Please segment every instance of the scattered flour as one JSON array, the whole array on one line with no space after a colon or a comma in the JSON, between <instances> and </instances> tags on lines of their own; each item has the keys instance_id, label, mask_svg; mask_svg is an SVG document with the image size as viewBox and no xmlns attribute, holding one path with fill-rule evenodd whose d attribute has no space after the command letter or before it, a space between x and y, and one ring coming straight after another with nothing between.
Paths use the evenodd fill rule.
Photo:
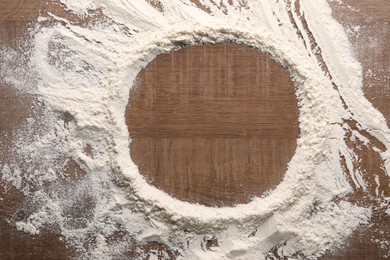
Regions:
<instances>
[{"instance_id":1,"label":"scattered flour","mask_svg":"<svg viewBox=\"0 0 390 260\"><path fill-rule=\"evenodd\" d=\"M346 136L351 133L353 139L369 145L369 140L357 131L363 131L379 140L386 149L375 148L383 160L387 179L390 171L389 153L390 133L383 116L365 98L362 91L362 70L352 53L344 29L332 17L330 8L325 0L304 0L298 1L256 0L244 2L223 0L218 6L211 0L200 1L211 13L196 8L189 0L161 0L162 13L143 0L104 1L98 0L81 1L61 0L70 11L86 18L91 10L100 9L105 19L98 23L82 26L52 14L40 17L34 34L28 65L18 69L33 75L33 81L0 71L15 88L37 95L39 102L46 104L41 119L27 122L15 135L13 160L1 166L1 178L30 198L35 203L34 210L27 218L15 221L16 229L32 234L38 234L43 226L58 226L66 242L77 250L83 258L102 259L117 259L131 248L139 259L156 259L177 257L187 259L256 259L270 257L304 257L314 260L341 243L360 225L369 223L372 210L346 201L345 196L357 189L367 190L367 181L363 173L354 167L356 155L346 142ZM210 44L231 41L253 47L270 55L289 70L295 82L300 111L299 119L301 133L296 150L283 180L268 196L253 199L250 203L233 207L215 208L178 201L147 183L131 160L128 147L130 142L124 116L130 90L138 72L158 55L172 51L182 45ZM156 241L171 247L163 252L135 249ZM317 49L310 48L311 36L316 40ZM108 238L122 233L122 238L113 242ZM92 156L84 152L87 144L92 148ZM356 121L358 130L352 128L347 121ZM17 54L5 49L6 58ZM69 165L78 165L78 170L69 171ZM55 21L51 26L39 25L48 21ZM320 48L322 61L316 56ZM299 11L293 6L299 1ZM308 28L301 18L303 13ZM18 163L25 162L22 170ZM326 64L326 72L320 64Z\"/></svg>"}]
</instances>

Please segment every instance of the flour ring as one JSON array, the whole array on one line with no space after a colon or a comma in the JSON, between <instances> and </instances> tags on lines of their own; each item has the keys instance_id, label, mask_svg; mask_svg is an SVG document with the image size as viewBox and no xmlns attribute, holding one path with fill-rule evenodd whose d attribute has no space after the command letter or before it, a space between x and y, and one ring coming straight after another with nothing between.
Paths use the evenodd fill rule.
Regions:
<instances>
[{"instance_id":1,"label":"flour ring","mask_svg":"<svg viewBox=\"0 0 390 260\"><path fill-rule=\"evenodd\" d=\"M230 41L256 48L271 55L276 61L289 69L295 82L298 99L300 103L300 114L306 114L310 111L321 109L323 116L317 121L311 120L309 125L304 117L300 121L301 135L298 139L298 146L281 183L267 196L263 198L258 197L246 204L242 204L232 207L216 208L180 201L151 185L147 183L130 157L129 142L123 142L123 138L128 138L129 134L123 116L113 116L112 119L117 127L121 129L122 136L113 136L113 140L115 153L111 157L118 167L117 173L122 177L122 181L128 185L125 189L133 206L139 210L144 212L152 219L163 222L174 223L174 228L194 227L196 231L220 227L224 227L230 223L243 223L247 225L261 221L267 216L280 209L285 208L307 192L303 187L311 184L313 180L312 176L317 165L326 160L326 144L319 153L304 150L299 144L307 139L314 139L321 142L326 141L320 131L328 131L329 121L327 117L327 110L320 106L316 108L315 104L328 97L325 93L302 103L302 95L307 96L313 91L312 84L330 84L324 78L319 69L313 63L313 68L310 74L306 73L308 64L294 58L299 50L293 48L285 48L285 43L281 43L271 35L267 34L263 35L248 33L247 24L244 31L237 28L228 28L224 26L218 28L205 26L195 31L188 31L181 28L176 28L164 33L160 33L148 44L141 46L133 46L138 57L134 59L134 54L124 57L122 62L118 62L123 69L115 87L114 96L109 99L116 101L108 105L112 115L120 105L122 107L121 111L125 111L128 101L129 90L139 71L158 55L169 52L175 48L175 43L180 42L189 46L199 44L216 43ZM310 162L300 167L302 160ZM301 70L299 64L305 64L305 68Z\"/></svg>"}]
</instances>

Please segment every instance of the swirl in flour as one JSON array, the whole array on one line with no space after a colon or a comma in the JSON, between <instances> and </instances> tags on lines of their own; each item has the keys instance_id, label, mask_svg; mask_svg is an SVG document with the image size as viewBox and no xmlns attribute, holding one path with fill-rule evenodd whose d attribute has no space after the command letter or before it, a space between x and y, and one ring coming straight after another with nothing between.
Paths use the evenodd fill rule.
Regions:
<instances>
[{"instance_id":1,"label":"swirl in flour","mask_svg":"<svg viewBox=\"0 0 390 260\"><path fill-rule=\"evenodd\" d=\"M51 111L65 112L72 120L66 134L67 153L90 175L107 176L106 192L99 193L103 199L94 212L94 221L87 227L98 229L108 219L116 221L139 241L158 240L178 250L183 258L219 259L224 257L246 259L264 254L276 245L282 245L284 256L292 256L298 252L309 258L316 258L347 237L358 226L369 221L371 210L354 205L342 199L347 194L367 185L360 172L354 168L354 155L344 138L350 132L360 140L368 140L362 133L379 141L381 145L375 148L382 158L388 175L390 169L388 161L389 131L384 118L365 98L362 91L361 66L354 58L342 26L331 17L331 10L325 0L315 1L304 0L288 1L267 0L263 1L221 1L219 5L210 0L198 1L206 11L201 10L188 0L160 0L157 9L144 0L104 1L81 1L61 0L69 9L83 17L90 10L100 10L106 19L103 23L90 26L80 26L64 18L49 14L49 18L58 21L54 26L43 27L35 34L30 66L39 77L37 92ZM158 55L174 50L179 45L213 44L227 41L247 45L267 53L289 70L295 83L300 112L299 120L301 133L296 150L283 180L268 196L254 199L248 204L222 208L207 207L177 200L147 183L131 160L129 152L129 137L124 116L130 89L139 71ZM200 246L208 236L221 237L218 250L208 251L199 246L181 247L187 241ZM114 257L102 234L91 254L95 257ZM38 230L46 220L18 222L18 229L28 231L31 225ZM95 159L84 154L84 142L90 143L100 153ZM63 226L63 232L77 248L75 237L83 233ZM313 215L313 206L321 202L321 209ZM56 135L47 141L53 142L62 135ZM62 216L58 213L59 223Z\"/></svg>"}]
</instances>

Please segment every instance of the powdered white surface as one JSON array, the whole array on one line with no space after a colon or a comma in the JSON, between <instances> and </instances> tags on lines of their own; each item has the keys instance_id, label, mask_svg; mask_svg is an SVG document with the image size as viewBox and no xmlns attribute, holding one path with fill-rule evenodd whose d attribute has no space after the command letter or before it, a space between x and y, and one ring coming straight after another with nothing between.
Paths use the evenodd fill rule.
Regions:
<instances>
[{"instance_id":1,"label":"powdered white surface","mask_svg":"<svg viewBox=\"0 0 390 260\"><path fill-rule=\"evenodd\" d=\"M376 149L384 161L389 175L389 131L384 118L365 98L362 91L362 69L354 57L342 26L331 17L331 10L325 0L300 0L300 10L292 9L289 1L265 0L235 1L231 4L224 0L217 4L210 0L200 0L202 4L210 10L210 14L199 9L187 0L161 0L163 12L156 10L144 0L105 1L94 0L84 1L62 0L69 10L85 17L91 9L101 9L106 19L102 22L85 26L79 26L66 19L49 14L47 18L57 21L53 27L38 26L34 32L30 58L27 65L19 69L33 76L35 80L27 83L15 75L6 79L20 90L36 94L45 105L44 116L37 123L32 118L15 136L15 160L1 166L1 177L34 201L34 209L28 217L15 223L18 230L38 235L43 226L59 226L64 239L86 258L103 259L116 259L135 242L140 244L156 241L169 245L185 259L250 259L266 257L275 249L280 256L292 257L300 254L310 258L316 258L338 245L360 225L370 222L371 209L357 206L342 198L356 188L367 189L367 184L362 173L353 166L356 156L344 140L348 132L357 140L368 143L368 139L347 124L347 120L356 121L359 129L378 139L386 149ZM248 204L222 208L214 208L182 202L147 184L132 161L128 149L130 140L124 117L129 91L139 71L159 54L166 53L183 44L216 43L228 40L254 47L270 54L290 71L296 85L296 93L300 108L299 120L301 133L296 150L283 180L276 189L263 198L256 198ZM74 160L85 174L70 183L57 181L67 177L66 166ZM319 50L310 48L309 30L317 43L328 71L323 70L315 54ZM106 239L120 230L126 234L120 241L110 242ZM206 248L206 241L218 237L218 247ZM17 54L7 49L2 62ZM81 206L85 213L77 219L74 212ZM86 145L92 146L92 156L85 153ZM65 124L57 119L60 113L67 118ZM24 172L19 169L18 162L26 163ZM85 243L92 234L95 239L93 244ZM304 13L308 29L300 19ZM91 205L84 205L86 199L92 201ZM48 20L41 16L40 23ZM343 169L343 159L347 170Z\"/></svg>"}]
</instances>

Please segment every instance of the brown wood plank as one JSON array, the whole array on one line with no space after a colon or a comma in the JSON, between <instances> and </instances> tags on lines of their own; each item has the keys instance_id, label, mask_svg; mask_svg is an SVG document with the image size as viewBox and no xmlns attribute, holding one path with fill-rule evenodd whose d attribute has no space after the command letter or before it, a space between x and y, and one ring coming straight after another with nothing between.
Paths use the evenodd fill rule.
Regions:
<instances>
[{"instance_id":1,"label":"brown wood plank","mask_svg":"<svg viewBox=\"0 0 390 260\"><path fill-rule=\"evenodd\" d=\"M229 206L239 203L248 203L253 196L258 196L279 184L287 168L287 164L295 152L297 138L299 134L298 117L298 108L294 85L286 69L279 65L267 55L249 47L231 44L219 44L190 47L165 55L161 55L153 61L140 73L135 87L131 92L126 113L126 118L130 135L133 139L130 148L132 158L139 167L141 172L151 183L179 199L211 206Z\"/></svg>"},{"instance_id":2,"label":"brown wood plank","mask_svg":"<svg viewBox=\"0 0 390 260\"><path fill-rule=\"evenodd\" d=\"M343 0L344 3L349 5L351 8L333 2L333 16L342 23L344 27L350 31L350 41L352 45L357 59L361 62L363 69L363 89L366 97L385 117L388 123L390 119L390 33L390 2L378 0L361 1L357 0ZM331 254L323 257L323 259L383 259L385 255L389 255L389 248L386 244L381 244L381 241L390 241L390 216L384 213L383 209L374 209L370 227L363 227L357 230L345 243L345 245ZM374 182L372 174L381 172L380 165L381 159L373 153L364 149L362 150L355 150L362 159L362 168L367 171L367 175L372 175L364 177L371 183ZM376 202L369 202L369 199L361 193L350 199L356 203L364 205L369 205ZM388 186L388 176L385 181L381 180L383 191L388 197L390 193L390 186ZM355 28L359 30L353 34ZM372 241L379 241L376 243Z\"/></svg>"},{"instance_id":3,"label":"brown wood plank","mask_svg":"<svg viewBox=\"0 0 390 260\"><path fill-rule=\"evenodd\" d=\"M208 150L215 155L206 157L204 153L197 154L197 161L208 161L209 167L205 172L210 172L212 161L222 157L235 159L234 165L224 165L223 173L229 168L235 168L247 173L252 170L246 161L254 161L253 171L259 173L264 164L256 165L257 160L262 160L261 154L267 144L260 142L258 137L266 138L274 147L278 147L274 142L284 142L284 138L271 138L270 133L274 134L297 133L285 131L290 125L285 128L279 129L275 133L271 131L259 133L254 125L239 131L231 123L223 126L207 119L203 124L194 126L189 133L200 136L189 141L190 135L172 139L172 135L181 135L183 128L179 132L173 122L161 130L161 125L151 128L147 125L137 133L134 129L130 129L140 144L144 144L143 151L160 151L170 147L177 147L168 156L173 159L171 163L163 166L167 173L173 168L178 168L177 173L184 167L174 161L179 159L182 164L191 157L192 151ZM362 62L364 70L364 88L367 98L390 120L390 91L389 87L390 47L390 2L382 0L343 0L360 11L356 12L338 5L334 3L335 17L346 25L361 25L360 37L351 37L358 60ZM18 191L1 189L0 193L4 199L0 205L0 259L66 259L75 254L62 243L57 230L46 230L40 236L34 237L19 232L7 223L7 219L16 217L9 215L17 210L23 198ZM381 248L379 244L373 243L373 239L390 239L390 217L379 210L374 213L373 225L357 230L341 249L322 258L325 259L381 259L388 252L388 248ZM47 6L43 1L27 0L2 0L0 4L0 46L13 46L24 39L28 23L35 20L40 10L50 8L56 12L56 4ZM0 130L8 133L10 139L13 131L28 117L32 115L33 98L14 91L0 79ZM193 191L205 203L222 202L226 197L226 204L249 200L251 193L238 194L243 191L232 185L230 193L226 193L226 189L217 185L214 198L204 196L204 192ZM240 125L250 122L248 114L252 109L259 109L255 101L252 106L241 110L243 118L239 118L239 111L226 107L226 113L240 119ZM289 143L280 151L275 150L275 160L279 160L281 167L287 162L286 149L294 150L289 142L293 139L290 135L287 139ZM146 245L133 245L144 251L153 250L168 250L165 246L158 243L151 243ZM365 165L371 171L375 171L378 166L377 159L367 153ZM142 163L149 164L158 163L157 159L149 160L141 154L132 155L143 170ZM9 139L1 139L0 161L6 159ZM185 185L175 182L172 193L190 194ZM267 187L271 187L279 182L284 173L280 170L268 184L262 183ZM187 57L199 57L199 49L188 49ZM154 137L155 131L167 130L163 137ZM221 59L227 47L216 47ZM364 203L365 198L361 194L353 200ZM193 195L183 195L183 200L191 200ZM134 251L129 251L129 260L134 256ZM28 213L18 211L18 217ZM194 164L194 170L198 171L199 164ZM229 147L229 151L223 154L220 152ZM278 123L269 118L269 124ZM216 83L219 79L214 78L210 82ZM254 154L248 154L248 146ZM266 182L265 176L257 176ZM182 142L187 142L189 146L183 146ZM216 184L224 179L214 180ZM216 128L218 135L213 134ZM243 102L244 98L235 102ZM149 125L156 121L150 120ZM175 63L169 60L165 63ZM207 123L213 127L207 128ZM205 186L199 185L200 190ZM176 96L176 101L181 100ZM151 173L143 173L147 176Z\"/></svg>"}]
</instances>

